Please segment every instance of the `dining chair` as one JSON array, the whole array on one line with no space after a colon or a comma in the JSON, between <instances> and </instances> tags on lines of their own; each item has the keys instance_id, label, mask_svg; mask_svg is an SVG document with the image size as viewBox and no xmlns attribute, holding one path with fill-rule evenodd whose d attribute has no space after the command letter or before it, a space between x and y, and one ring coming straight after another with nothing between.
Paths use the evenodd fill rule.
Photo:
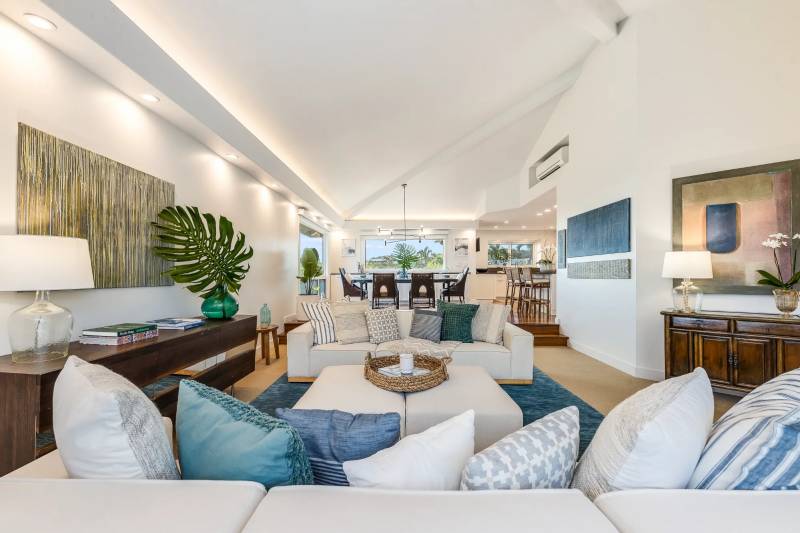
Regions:
<instances>
[{"instance_id":1,"label":"dining chair","mask_svg":"<svg viewBox=\"0 0 800 533\"><path fill-rule=\"evenodd\" d=\"M520 296L518 304L518 312L523 313L529 313L534 306L534 299L533 282L530 267L519 267L520 292Z\"/></svg>"},{"instance_id":2,"label":"dining chair","mask_svg":"<svg viewBox=\"0 0 800 533\"><path fill-rule=\"evenodd\" d=\"M411 273L411 286L409 294L409 309L417 307L435 307L435 296L434 273Z\"/></svg>"},{"instance_id":3,"label":"dining chair","mask_svg":"<svg viewBox=\"0 0 800 533\"><path fill-rule=\"evenodd\" d=\"M392 305L399 308L399 293L394 273L373 273L372 300L372 308L379 308L386 300L390 300Z\"/></svg>"},{"instance_id":4,"label":"dining chair","mask_svg":"<svg viewBox=\"0 0 800 533\"><path fill-rule=\"evenodd\" d=\"M469 271L469 267L465 267L463 271L459 275L455 282L445 289L442 290L441 295L442 299L446 298L448 302L454 297L458 298L462 304L465 300L465 292L467 277Z\"/></svg>"},{"instance_id":5,"label":"dining chair","mask_svg":"<svg viewBox=\"0 0 800 533\"><path fill-rule=\"evenodd\" d=\"M346 297L357 297L362 300L366 297L366 292L361 288L355 285L347 275L344 268L339 268L339 272L341 279L343 290L343 295Z\"/></svg>"},{"instance_id":6,"label":"dining chair","mask_svg":"<svg viewBox=\"0 0 800 533\"><path fill-rule=\"evenodd\" d=\"M542 314L549 319L551 308L551 296L550 292L551 284L550 274L536 274L532 276L532 289L534 292L534 308L536 314Z\"/></svg>"}]
</instances>

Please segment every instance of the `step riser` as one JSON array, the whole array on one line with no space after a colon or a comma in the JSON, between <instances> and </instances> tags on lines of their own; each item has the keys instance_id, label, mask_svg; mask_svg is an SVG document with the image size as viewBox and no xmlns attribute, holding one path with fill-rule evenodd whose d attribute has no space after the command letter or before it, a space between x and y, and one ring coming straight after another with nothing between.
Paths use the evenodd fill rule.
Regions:
<instances>
[{"instance_id":1,"label":"step riser","mask_svg":"<svg viewBox=\"0 0 800 533\"><path fill-rule=\"evenodd\" d=\"M551 336L534 336L534 346L568 346L568 337L560 335L555 335Z\"/></svg>"}]
</instances>

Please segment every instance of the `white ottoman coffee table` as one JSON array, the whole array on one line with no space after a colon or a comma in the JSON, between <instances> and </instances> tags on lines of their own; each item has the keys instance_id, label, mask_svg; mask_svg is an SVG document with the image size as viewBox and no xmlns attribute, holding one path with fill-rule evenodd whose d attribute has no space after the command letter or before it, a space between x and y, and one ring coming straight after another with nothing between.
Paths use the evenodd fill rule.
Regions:
<instances>
[{"instance_id":1,"label":"white ottoman coffee table","mask_svg":"<svg viewBox=\"0 0 800 533\"><path fill-rule=\"evenodd\" d=\"M475 453L482 450L522 427L523 417L521 409L495 381L484 368L476 366L448 366L449 379L440 385L422 392L406 393L406 434L418 433L469 409L475 410Z\"/></svg>"},{"instance_id":2,"label":"white ottoman coffee table","mask_svg":"<svg viewBox=\"0 0 800 533\"><path fill-rule=\"evenodd\" d=\"M482 367L460 366L448 366L449 380L440 385L423 392L403 394L380 389L365 379L362 365L327 366L294 408L299 409L334 409L352 413L377 413L398 412L401 417L401 432L403 436L421 432L447 419L471 409L475 410L475 452L480 451L509 434L521 428L523 419L521 409L501 388Z\"/></svg>"}]
</instances>

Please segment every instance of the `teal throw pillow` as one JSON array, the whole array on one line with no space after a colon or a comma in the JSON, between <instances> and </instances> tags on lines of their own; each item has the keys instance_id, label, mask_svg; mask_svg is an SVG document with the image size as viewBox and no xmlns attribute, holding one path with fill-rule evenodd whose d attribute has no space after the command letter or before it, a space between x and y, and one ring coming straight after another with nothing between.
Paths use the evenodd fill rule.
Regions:
<instances>
[{"instance_id":1,"label":"teal throw pillow","mask_svg":"<svg viewBox=\"0 0 800 533\"><path fill-rule=\"evenodd\" d=\"M179 456L183 479L224 480L243 480L259 482L267 488L276 486L311 484L313 480L310 464L301 438L297 431L286 422L268 415L222 392L192 380L184 380L180 383L176 422Z\"/></svg>"},{"instance_id":2,"label":"teal throw pillow","mask_svg":"<svg viewBox=\"0 0 800 533\"><path fill-rule=\"evenodd\" d=\"M442 322L441 341L458 341L466 343L472 343L472 321L479 309L479 305L473 304L460 304L448 303L440 300L436 307L443 313Z\"/></svg>"}]
</instances>

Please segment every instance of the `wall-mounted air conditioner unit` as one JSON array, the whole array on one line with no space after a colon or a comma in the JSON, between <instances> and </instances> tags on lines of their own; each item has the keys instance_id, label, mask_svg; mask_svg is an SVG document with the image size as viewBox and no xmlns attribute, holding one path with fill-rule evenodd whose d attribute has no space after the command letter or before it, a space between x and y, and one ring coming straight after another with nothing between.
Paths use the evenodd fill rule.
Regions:
<instances>
[{"instance_id":1,"label":"wall-mounted air conditioner unit","mask_svg":"<svg viewBox=\"0 0 800 533\"><path fill-rule=\"evenodd\" d=\"M569 146L564 146L559 148L551 155L536 165L535 170L535 177L537 182L543 180L566 164L569 160ZM535 182L530 184L531 186L535 184Z\"/></svg>"}]
</instances>

